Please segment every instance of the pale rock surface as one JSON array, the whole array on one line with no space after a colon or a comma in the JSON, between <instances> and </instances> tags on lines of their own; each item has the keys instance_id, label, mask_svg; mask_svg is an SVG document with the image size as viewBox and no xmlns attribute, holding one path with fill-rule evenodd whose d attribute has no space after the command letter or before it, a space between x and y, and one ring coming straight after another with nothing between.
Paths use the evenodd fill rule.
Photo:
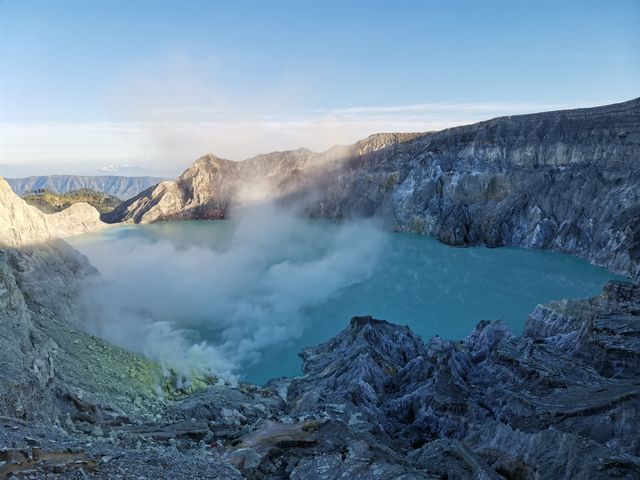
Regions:
<instances>
[{"instance_id":1,"label":"pale rock surface","mask_svg":"<svg viewBox=\"0 0 640 480\"><path fill-rule=\"evenodd\" d=\"M15 194L7 182L0 176L0 244L10 247L19 247L39 243L52 239L65 237L100 230L109 226L101 221L99 212L93 207L85 203L77 203L62 211L54 214L44 214L34 207L30 206Z\"/></svg>"},{"instance_id":2,"label":"pale rock surface","mask_svg":"<svg viewBox=\"0 0 640 480\"><path fill-rule=\"evenodd\" d=\"M85 257L57 237L103 227L97 217L97 211L88 205L78 205L54 215L45 215L16 196L4 180L0 180L0 414L23 418L53 418L75 408L71 399L78 396L109 405L111 409L132 412L133 397L142 396L151 407L159 401L155 392L160 376L160 368L137 356L116 348L97 338L88 336L72 326L81 324L83 314L78 301L80 289L85 279L97 273Z\"/></svg>"}]
</instances>

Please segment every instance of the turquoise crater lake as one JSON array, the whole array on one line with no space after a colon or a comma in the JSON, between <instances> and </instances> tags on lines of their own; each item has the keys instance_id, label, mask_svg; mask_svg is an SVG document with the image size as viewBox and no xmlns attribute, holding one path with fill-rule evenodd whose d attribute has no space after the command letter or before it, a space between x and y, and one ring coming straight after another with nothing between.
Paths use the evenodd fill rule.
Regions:
<instances>
[{"instance_id":1,"label":"turquoise crater lake","mask_svg":"<svg viewBox=\"0 0 640 480\"><path fill-rule=\"evenodd\" d=\"M577 258L550 252L513 248L452 248L425 236L376 231L376 245L364 247L372 234L367 230L341 236L342 226L326 221L300 220L281 237L262 242L243 244L237 223L226 221L189 221L119 227L70 239L70 243L82 252L106 276L110 286L103 309L122 300L150 311L149 315L182 331L188 342L212 344L234 364L240 379L261 384L274 377L302 374L299 353L304 347L324 342L345 328L352 316L369 315L407 326L426 340L435 334L450 339L463 339L481 319L501 319L517 334L522 333L525 320L537 304L564 298L579 298L597 295L606 281L617 276ZM342 271L343 256L348 259L361 254L360 262L371 263L365 271L355 264ZM293 272L295 285L286 284L287 267ZM260 238L260 231L245 233ZM124 339L121 346L136 345ZM243 341L242 335L251 336L251 341ZM147 345L138 349L146 354Z\"/></svg>"}]
</instances>

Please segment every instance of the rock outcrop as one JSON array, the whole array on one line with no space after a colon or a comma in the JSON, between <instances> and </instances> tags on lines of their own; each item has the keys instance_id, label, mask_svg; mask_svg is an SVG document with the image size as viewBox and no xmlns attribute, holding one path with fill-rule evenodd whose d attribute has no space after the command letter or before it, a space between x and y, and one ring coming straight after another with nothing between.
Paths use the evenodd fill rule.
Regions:
<instances>
[{"instance_id":1,"label":"rock outcrop","mask_svg":"<svg viewBox=\"0 0 640 480\"><path fill-rule=\"evenodd\" d=\"M85 203L77 203L62 211L54 214L44 214L34 207L30 206L15 194L5 180L0 176L0 246L19 247L52 239L65 237L98 230L109 227L101 221L99 212L93 207Z\"/></svg>"},{"instance_id":2,"label":"rock outcrop","mask_svg":"<svg viewBox=\"0 0 640 480\"><path fill-rule=\"evenodd\" d=\"M382 134L374 135L349 147L337 147L320 154L302 150L265 155L241 162L232 162L211 156L202 157L175 182L165 182L138 195L105 217L108 222L151 222L175 219L225 218L243 192L264 188L265 181L272 194L289 201L305 200L308 214L322 217L341 218L376 215L386 218L391 228L431 235L450 245L519 246L554 250L580 256L618 273L640 279L640 98L628 102L601 107L498 118L477 124L422 134Z\"/></svg>"},{"instance_id":3,"label":"rock outcrop","mask_svg":"<svg viewBox=\"0 0 640 480\"><path fill-rule=\"evenodd\" d=\"M373 432L378 441L406 454L406 460L418 471L448 478L636 478L640 477L640 444L635 433L640 426L640 287L611 281L600 297L587 300L565 300L537 308L527 321L524 336L515 338L501 322L481 322L465 341L453 342L435 337L425 344L408 329L365 317L354 318L347 329L329 342L303 352L305 376L291 381L288 387L289 413L298 419L330 417L356 431Z\"/></svg>"}]
</instances>

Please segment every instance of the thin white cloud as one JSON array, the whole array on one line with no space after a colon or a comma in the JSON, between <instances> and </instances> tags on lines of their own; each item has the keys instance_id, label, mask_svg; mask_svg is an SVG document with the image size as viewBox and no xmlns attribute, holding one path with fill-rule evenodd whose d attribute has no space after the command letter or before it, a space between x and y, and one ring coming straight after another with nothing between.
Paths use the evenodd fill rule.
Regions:
<instances>
[{"instance_id":1,"label":"thin white cloud","mask_svg":"<svg viewBox=\"0 0 640 480\"><path fill-rule=\"evenodd\" d=\"M228 108L223 108L215 106L201 105L187 105L185 106L173 106L153 108L145 110L146 111L137 112L140 117L144 116L148 117L181 114L179 115L188 114L228 114L232 112L232 110Z\"/></svg>"},{"instance_id":2,"label":"thin white cloud","mask_svg":"<svg viewBox=\"0 0 640 480\"><path fill-rule=\"evenodd\" d=\"M147 173L147 169L138 165L130 164L111 164L100 166L95 168L95 172L102 175L128 175L132 176L139 175L143 175Z\"/></svg>"},{"instance_id":3,"label":"thin white cloud","mask_svg":"<svg viewBox=\"0 0 640 480\"><path fill-rule=\"evenodd\" d=\"M265 116L234 118L232 114L217 115L211 121L179 120L143 120L135 122L76 123L54 124L24 124L8 123L0 124L0 155L4 168L20 166L32 173L93 173L108 165L136 165L141 173L165 176L178 174L195 159L208 152L235 160L240 160L260 153L306 147L320 152L336 144L350 144L375 132L400 132L431 131L469 123L502 115L575 107L577 105L553 105L493 103L459 103L458 102L391 106L354 107L314 112L306 116ZM167 109L161 117L171 118ZM199 106L185 107L198 111Z\"/></svg>"},{"instance_id":4,"label":"thin white cloud","mask_svg":"<svg viewBox=\"0 0 640 480\"><path fill-rule=\"evenodd\" d=\"M495 112L502 112L502 114L535 112L568 108L574 105L559 104L515 103L468 103L446 102L438 102L436 103L424 103L400 105L382 106L357 106L344 108L326 109L318 109L317 112L334 115L342 115L346 116L355 115L417 114L440 115L452 112L456 112L460 114L474 114L486 115Z\"/></svg>"}]
</instances>

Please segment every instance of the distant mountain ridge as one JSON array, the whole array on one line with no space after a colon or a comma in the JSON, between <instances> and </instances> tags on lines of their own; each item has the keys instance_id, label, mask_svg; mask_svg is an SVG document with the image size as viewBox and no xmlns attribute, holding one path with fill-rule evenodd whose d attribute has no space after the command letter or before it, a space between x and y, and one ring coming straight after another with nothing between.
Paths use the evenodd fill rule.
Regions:
<instances>
[{"instance_id":1,"label":"distant mountain ridge","mask_svg":"<svg viewBox=\"0 0 640 480\"><path fill-rule=\"evenodd\" d=\"M49 175L45 176L33 176L21 178L5 178L16 194L21 195L34 190L47 189L59 194L81 189L89 189L98 191L126 200L155 185L164 180L163 178L148 176L89 176L67 175Z\"/></svg>"}]
</instances>

